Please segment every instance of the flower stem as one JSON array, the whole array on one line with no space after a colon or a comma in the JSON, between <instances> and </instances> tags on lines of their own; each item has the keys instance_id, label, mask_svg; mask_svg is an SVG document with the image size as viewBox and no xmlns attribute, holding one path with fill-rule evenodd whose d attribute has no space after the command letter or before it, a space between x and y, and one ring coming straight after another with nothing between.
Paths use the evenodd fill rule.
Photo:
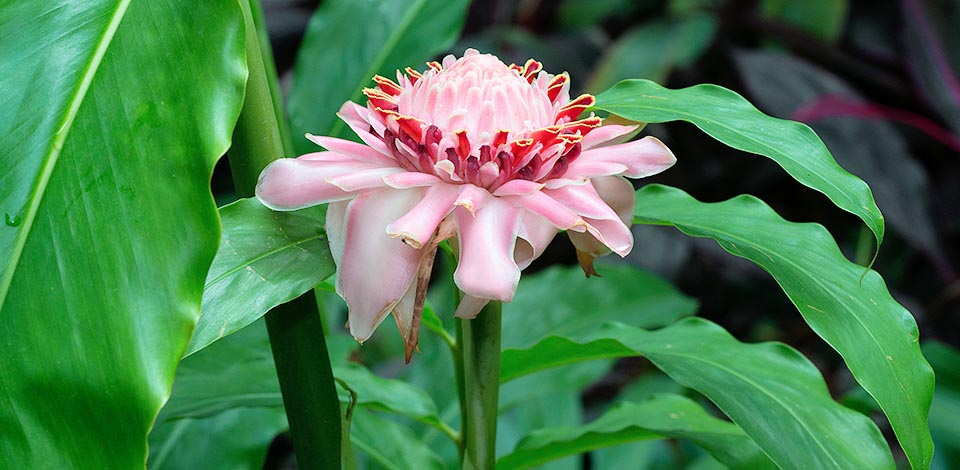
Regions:
<instances>
[{"instance_id":1,"label":"flower stem","mask_svg":"<svg viewBox=\"0 0 960 470\"><path fill-rule=\"evenodd\" d=\"M321 319L313 290L292 301L276 307L266 314L266 323L298 464L300 469L340 469L341 443L340 409L325 341ZM244 103L233 136L233 144L228 154L237 192L242 197L252 196L260 172L270 161L282 157L289 150L285 149L278 98L271 90L271 82L276 75L268 50L261 50L262 17L258 0L243 0L239 2L244 16L248 74ZM261 19L258 25L255 16Z\"/></svg>"},{"instance_id":2,"label":"flower stem","mask_svg":"<svg viewBox=\"0 0 960 470\"><path fill-rule=\"evenodd\" d=\"M462 468L466 470L492 470L495 466L495 451L498 408L501 332L501 302L491 301L479 314L475 319L461 321L462 335L461 351L464 386L463 417L463 433L464 451Z\"/></svg>"}]
</instances>

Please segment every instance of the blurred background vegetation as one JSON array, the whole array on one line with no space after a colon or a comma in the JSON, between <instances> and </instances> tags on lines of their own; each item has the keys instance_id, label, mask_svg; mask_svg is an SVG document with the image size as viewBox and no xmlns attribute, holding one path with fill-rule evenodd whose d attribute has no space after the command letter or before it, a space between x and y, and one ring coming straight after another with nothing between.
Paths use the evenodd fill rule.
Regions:
<instances>
[{"instance_id":1,"label":"blurred background vegetation","mask_svg":"<svg viewBox=\"0 0 960 470\"><path fill-rule=\"evenodd\" d=\"M960 258L960 27L960 0L474 0L470 7L462 37L449 51L459 56L467 46L496 54L509 63L536 57L551 73L570 72L574 92L598 93L625 78L648 78L672 88L711 82L738 91L769 115L805 122L816 130L841 165L869 183L890 229L874 266L883 275L894 297L916 316L927 356L937 372L937 389L930 421L938 447L933 468L960 468L960 283L957 272ZM660 316L675 318L695 314L720 323L742 341L783 341L799 349L819 367L836 399L875 416L896 450L896 441L870 398L859 388L837 354L812 332L770 276L754 265L729 255L709 239L693 239L667 227L635 226L637 245L625 262L643 271L608 264L600 267L603 280L586 280L578 271L572 245L562 236L524 275L517 301L505 308L505 346L520 347L539 339L538 318L550 317L572 329L580 322L624 321L639 284L663 286ZM866 266L874 251L872 236L858 219L836 208L823 196L800 186L770 160L755 158L713 141L689 124L648 125L643 132L661 138L678 156L678 164L666 173L637 183L661 182L682 188L703 201L721 201L745 192L762 198L788 220L825 224L848 257ZM504 387L500 444L507 451L532 428L578 423L595 418L616 399L639 399L657 391L687 393L640 358L571 367L513 382ZM437 338L423 332L421 350L410 366L403 366L401 345L387 321L376 336L358 352L348 341L338 348L385 376L407 379L427 389L437 404L442 419L455 420L456 411L449 353ZM714 462L683 439L628 444L557 462L543 468L713 468ZM318 1L264 0L265 15L283 89L289 90L301 41ZM399 468L409 468L425 461L455 459L456 449L427 427L413 423L419 445L396 450ZM289 466L289 443L272 435L283 426L282 415L230 417L224 413L217 420L244 419L263 432L251 441L273 440L266 468ZM440 318L450 325L450 287L438 273L431 297ZM355 423L354 433L402 432L389 418L370 414ZM231 200L229 171L223 158L213 181L220 202ZM328 310L333 328L343 324L343 307L331 298ZM558 303L547 311L538 300L546 297ZM436 455L413 455L424 445ZM366 462L377 469L380 459L367 455ZM371 454L376 446L359 450Z\"/></svg>"}]
</instances>

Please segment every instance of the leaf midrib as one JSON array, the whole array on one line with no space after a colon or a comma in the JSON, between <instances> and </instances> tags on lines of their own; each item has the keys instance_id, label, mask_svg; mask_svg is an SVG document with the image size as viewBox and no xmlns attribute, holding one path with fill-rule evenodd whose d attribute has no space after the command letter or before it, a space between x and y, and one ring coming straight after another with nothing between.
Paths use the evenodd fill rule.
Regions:
<instances>
[{"instance_id":1,"label":"leaf midrib","mask_svg":"<svg viewBox=\"0 0 960 470\"><path fill-rule=\"evenodd\" d=\"M79 85L70 100L64 115L45 154L45 159L28 199L21 230L15 240L9 263L0 280L0 312L2 312L12 281L37 214L42 199L67 137L71 129L77 113L85 98L94 77L97 72L129 5L131 0L120 0L102 33L93 54L84 68Z\"/></svg>"},{"instance_id":2,"label":"leaf midrib","mask_svg":"<svg viewBox=\"0 0 960 470\"><path fill-rule=\"evenodd\" d=\"M256 256L245 260L235 267L224 272L209 282L205 284L204 289L206 290L210 287L220 282L242 270L260 261L285 251L317 239L323 238L323 234L319 234L299 240L292 243L285 244Z\"/></svg>"}]
</instances>

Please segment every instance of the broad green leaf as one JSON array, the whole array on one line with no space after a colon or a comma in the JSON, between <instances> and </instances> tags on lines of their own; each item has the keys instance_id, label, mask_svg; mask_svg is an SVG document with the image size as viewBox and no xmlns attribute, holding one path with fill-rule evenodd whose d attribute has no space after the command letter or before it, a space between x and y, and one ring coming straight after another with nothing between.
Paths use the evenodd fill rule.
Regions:
<instances>
[{"instance_id":1,"label":"broad green leaf","mask_svg":"<svg viewBox=\"0 0 960 470\"><path fill-rule=\"evenodd\" d=\"M400 1L378 0L330 0L324 2L311 19L296 62L294 80L287 106L296 147L300 153L316 150L316 146L300 136L307 132L320 135L346 136L351 133L335 114L347 99L358 103L362 98L362 88L373 85L372 78L376 73L393 79L396 71L409 67L424 69L423 63L452 45L464 24L468 2L464 0L422 0Z\"/></svg>"},{"instance_id":2,"label":"broad green leaf","mask_svg":"<svg viewBox=\"0 0 960 470\"><path fill-rule=\"evenodd\" d=\"M596 26L612 17L628 17L633 15L642 8L650 8L655 0L563 0L558 7L557 16L560 25L569 28Z\"/></svg>"},{"instance_id":3,"label":"broad green leaf","mask_svg":"<svg viewBox=\"0 0 960 470\"><path fill-rule=\"evenodd\" d=\"M625 356L644 356L679 383L701 393L712 401L750 436L776 464L784 468L894 468L892 457L880 432L870 419L833 401L819 372L807 359L790 347L779 343L745 344L739 342L718 326L700 318L688 318L666 328L652 332L616 323L607 325L593 335L594 339L575 341L565 338L551 337L528 349L503 352L501 371L517 369L522 362L564 362L563 357L582 358L582 350L592 350L598 343L603 345L618 344Z\"/></svg>"},{"instance_id":4,"label":"broad green leaf","mask_svg":"<svg viewBox=\"0 0 960 470\"><path fill-rule=\"evenodd\" d=\"M674 226L690 236L713 238L728 252L756 263L774 277L814 331L839 352L860 385L875 398L888 418L914 468L927 468L933 448L926 420L933 389L933 372L920 352L916 322L910 313L892 298L879 274L852 263L844 257L828 232L821 225L792 223L783 219L759 199L744 195L721 203L703 204L680 190L652 184L637 191L635 222Z\"/></svg>"},{"instance_id":5,"label":"broad green leaf","mask_svg":"<svg viewBox=\"0 0 960 470\"><path fill-rule=\"evenodd\" d=\"M686 438L698 444L731 468L777 468L738 426L711 416L695 402L682 396L662 394L654 396L642 402L620 402L594 421L585 425L541 429L524 438L512 453L499 459L497 463L498 468L530 468L563 456L573 455L629 442L665 438Z\"/></svg>"},{"instance_id":6,"label":"broad green leaf","mask_svg":"<svg viewBox=\"0 0 960 470\"><path fill-rule=\"evenodd\" d=\"M960 351L938 342L926 342L923 347L924 354L928 358L937 375L937 382L930 414L930 428L936 442L935 467L938 462L944 470L960 466L960 429L957 425L960 420Z\"/></svg>"},{"instance_id":7,"label":"broad green leaf","mask_svg":"<svg viewBox=\"0 0 960 470\"><path fill-rule=\"evenodd\" d=\"M142 468L147 455L146 436L171 387L176 366L187 345L198 316L203 280L216 249L218 225L208 182L215 161L226 151L239 110L246 75L241 15L236 1L172 2L4 2L0 7L0 91L1 186L0 212L6 212L7 224L0 227L0 343L4 351L0 364L0 468Z\"/></svg>"},{"instance_id":8,"label":"broad green leaf","mask_svg":"<svg viewBox=\"0 0 960 470\"><path fill-rule=\"evenodd\" d=\"M677 18L668 18L658 19L642 25L625 33L612 45L605 52L585 85L585 89L591 92L599 92L612 86L622 80L630 78L645 78L660 82L664 82L675 67L686 67L695 62L711 43L717 25L713 16L703 13Z\"/></svg>"},{"instance_id":9,"label":"broad green leaf","mask_svg":"<svg viewBox=\"0 0 960 470\"><path fill-rule=\"evenodd\" d=\"M656 123L680 120L690 122L714 138L734 148L771 158L800 183L824 194L839 207L859 217L873 231L879 247L884 235L884 223L883 218L866 183L839 166L818 136L807 126L801 123L774 118L762 113L737 93L719 86L706 84L675 90L665 88L649 80L626 80L597 96L597 108L637 122Z\"/></svg>"},{"instance_id":10,"label":"broad green leaf","mask_svg":"<svg viewBox=\"0 0 960 470\"><path fill-rule=\"evenodd\" d=\"M216 469L245 470L258 470L263 468L268 447L275 436L287 428L286 417L282 408L236 408L206 418L174 420L159 424L151 431L149 442L151 451L146 467L151 470Z\"/></svg>"},{"instance_id":11,"label":"broad green leaf","mask_svg":"<svg viewBox=\"0 0 960 470\"><path fill-rule=\"evenodd\" d=\"M378 464L388 470L401 470L416 469L430 470L444 468L442 460L430 447L426 446L416 434L401 424L364 409L355 409L351 425L351 438L354 448L361 451Z\"/></svg>"},{"instance_id":12,"label":"broad green leaf","mask_svg":"<svg viewBox=\"0 0 960 470\"><path fill-rule=\"evenodd\" d=\"M243 328L261 317L273 307L296 298L312 288L334 273L335 266L331 257L324 230L325 205L289 212L275 212L265 207L255 198L240 200L219 209L222 225L221 242L206 279L201 309L201 316L187 352L188 356L219 339Z\"/></svg>"},{"instance_id":13,"label":"broad green leaf","mask_svg":"<svg viewBox=\"0 0 960 470\"><path fill-rule=\"evenodd\" d=\"M554 266L536 274L522 277L515 298L503 306L503 348L512 348L529 346L549 335L568 336L588 333L606 321L619 321L632 325L647 328L666 326L695 313L698 307L697 301L683 294L668 282L654 275L627 265L600 264L597 268L602 277L586 278L580 268L575 266Z\"/></svg>"},{"instance_id":14,"label":"broad green leaf","mask_svg":"<svg viewBox=\"0 0 960 470\"><path fill-rule=\"evenodd\" d=\"M159 421L186 418L201 418L239 407L282 407L283 403L270 344L263 321L258 321L239 331L184 359L177 372L172 395L161 413ZM358 405L395 413L435 427L442 427L434 401L421 389L403 381L378 377L366 368L354 363L343 364L338 361L333 364L334 375L357 393ZM330 335L327 339L333 357L346 357L341 351L352 346L353 340L345 335ZM349 394L338 387L341 402L349 401Z\"/></svg>"},{"instance_id":15,"label":"broad green leaf","mask_svg":"<svg viewBox=\"0 0 960 470\"><path fill-rule=\"evenodd\" d=\"M800 29L824 41L831 42L837 41L843 33L849 7L848 0L761 0L760 5L761 14L765 17L779 21Z\"/></svg>"},{"instance_id":16,"label":"broad green leaf","mask_svg":"<svg viewBox=\"0 0 960 470\"><path fill-rule=\"evenodd\" d=\"M672 285L656 276L627 265L600 264L597 269L603 277L586 278L578 266L555 266L535 274L522 276L515 299L503 306L502 346L506 349L528 347L550 335L570 336L577 337L589 334L606 321L616 321L647 328L662 327L695 313L698 306L697 301L682 294ZM605 374L613 361L597 364L580 364L510 381L501 388L501 412L529 400L538 400L565 391L579 391Z\"/></svg>"},{"instance_id":17,"label":"broad green leaf","mask_svg":"<svg viewBox=\"0 0 960 470\"><path fill-rule=\"evenodd\" d=\"M576 427L584 421L584 414L580 389L558 390L545 396L549 399L528 400L501 413L498 419L497 432L497 455L503 456L512 452L522 440L538 429L564 427ZM571 455L565 457L561 456L545 461L536 467L541 470L581 470L582 457Z\"/></svg>"}]
</instances>

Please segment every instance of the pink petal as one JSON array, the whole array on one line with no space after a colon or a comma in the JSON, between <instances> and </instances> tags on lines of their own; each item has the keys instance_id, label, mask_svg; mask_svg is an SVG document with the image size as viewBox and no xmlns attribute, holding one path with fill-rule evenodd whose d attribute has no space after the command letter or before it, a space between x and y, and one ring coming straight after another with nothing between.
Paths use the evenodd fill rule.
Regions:
<instances>
[{"instance_id":1,"label":"pink petal","mask_svg":"<svg viewBox=\"0 0 960 470\"><path fill-rule=\"evenodd\" d=\"M359 341L365 341L401 299L416 279L416 273L421 257L420 251L412 248L398 239L389 237L386 233L386 228L389 223L410 210L423 196L426 190L416 189L404 190L385 189L357 196L349 205L346 219L345 240L341 263L338 267L337 290L347 303L349 310L350 333Z\"/></svg>"},{"instance_id":2,"label":"pink petal","mask_svg":"<svg viewBox=\"0 0 960 470\"><path fill-rule=\"evenodd\" d=\"M540 190L545 185L528 180L518 179L513 179L499 186L493 193L494 196L524 196L532 194Z\"/></svg>"},{"instance_id":3,"label":"pink petal","mask_svg":"<svg viewBox=\"0 0 960 470\"><path fill-rule=\"evenodd\" d=\"M349 156L357 160L372 163L376 163L392 165L396 165L396 162L391 153L385 154L379 152L368 146L351 141L332 137L322 136L318 136L307 133L305 136L309 140L324 148L334 152Z\"/></svg>"},{"instance_id":4,"label":"pink petal","mask_svg":"<svg viewBox=\"0 0 960 470\"><path fill-rule=\"evenodd\" d=\"M561 188L550 190L544 190L543 192L566 207L573 212L583 217L593 219L619 219L617 214L601 197L597 192L592 183L583 185L569 185Z\"/></svg>"},{"instance_id":5,"label":"pink petal","mask_svg":"<svg viewBox=\"0 0 960 470\"><path fill-rule=\"evenodd\" d=\"M635 194L632 184L623 177L603 177L593 179L591 184L602 199L618 216L625 226L629 226L632 222L635 199ZM578 250L596 257L608 254L609 250L605 245L592 235L588 233L567 233ZM612 225L621 237L625 237L620 228ZM593 220L591 224L598 230L602 230L602 227L596 227L597 221ZM616 235L610 234L608 238L612 238Z\"/></svg>"},{"instance_id":6,"label":"pink petal","mask_svg":"<svg viewBox=\"0 0 960 470\"><path fill-rule=\"evenodd\" d=\"M347 192L354 192L366 189L380 188L386 185L384 180L387 176L403 172L403 169L394 167L378 168L373 168L357 172L328 179L330 183Z\"/></svg>"},{"instance_id":7,"label":"pink petal","mask_svg":"<svg viewBox=\"0 0 960 470\"><path fill-rule=\"evenodd\" d=\"M384 155L392 155L381 138L372 134L367 130L371 127L369 122L365 117L369 115L367 109L349 101L348 100L341 108L338 114L365 144L377 152Z\"/></svg>"},{"instance_id":8,"label":"pink petal","mask_svg":"<svg viewBox=\"0 0 960 470\"><path fill-rule=\"evenodd\" d=\"M547 220L536 214L526 210L522 219L515 251L515 259L521 270L526 268L536 259L540 256L557 234L557 228ZM577 232L568 232L572 234Z\"/></svg>"},{"instance_id":9,"label":"pink petal","mask_svg":"<svg viewBox=\"0 0 960 470\"><path fill-rule=\"evenodd\" d=\"M522 215L522 210L499 198L493 198L483 209L471 214L464 209L459 209L454 212L458 226L458 239L460 247L460 260L454 275L455 283L464 293L478 298L498 300L508 302L513 298L520 276L520 269L514 259L514 252Z\"/></svg>"},{"instance_id":10,"label":"pink petal","mask_svg":"<svg viewBox=\"0 0 960 470\"><path fill-rule=\"evenodd\" d=\"M479 298L468 295L464 295L459 304L454 315L459 318L470 319L474 319L487 304L491 300L486 298Z\"/></svg>"},{"instance_id":11,"label":"pink petal","mask_svg":"<svg viewBox=\"0 0 960 470\"><path fill-rule=\"evenodd\" d=\"M620 163L582 159L582 158L571 163L562 178L590 178L604 176L620 175L628 171L628 167Z\"/></svg>"},{"instance_id":12,"label":"pink petal","mask_svg":"<svg viewBox=\"0 0 960 470\"><path fill-rule=\"evenodd\" d=\"M632 250L633 242L633 236L631 230L618 218L614 220L602 220L586 219L589 225L588 232L619 256L624 257Z\"/></svg>"},{"instance_id":13,"label":"pink petal","mask_svg":"<svg viewBox=\"0 0 960 470\"><path fill-rule=\"evenodd\" d=\"M390 236L399 238L414 248L419 249L429 241L442 219L446 216L455 208L454 204L461 191L461 185L453 185L442 183L427 188L423 198L408 212L394 222L387 226L387 232Z\"/></svg>"},{"instance_id":14,"label":"pink petal","mask_svg":"<svg viewBox=\"0 0 960 470\"><path fill-rule=\"evenodd\" d=\"M583 151L578 160L599 162L618 163L625 165L628 170L623 175L633 178L640 178L650 176L661 172L675 164L676 158L666 145L654 137L649 136L636 141L615 145L595 148Z\"/></svg>"},{"instance_id":15,"label":"pink petal","mask_svg":"<svg viewBox=\"0 0 960 470\"><path fill-rule=\"evenodd\" d=\"M556 227L562 230L569 230L584 231L586 227L586 223L583 218L579 216L565 206L541 191L527 196L514 196L502 198L523 207L529 211L539 215L546 219Z\"/></svg>"},{"instance_id":16,"label":"pink petal","mask_svg":"<svg viewBox=\"0 0 960 470\"><path fill-rule=\"evenodd\" d=\"M357 159L347 155L336 152L328 151L322 151L320 152L309 153L297 157L298 159L315 161L336 162L357 162Z\"/></svg>"},{"instance_id":17,"label":"pink petal","mask_svg":"<svg viewBox=\"0 0 960 470\"><path fill-rule=\"evenodd\" d=\"M337 266L342 265L342 258L345 240L347 209L350 201L345 200L330 203L327 208L325 223L325 229L328 239L332 257Z\"/></svg>"},{"instance_id":18,"label":"pink petal","mask_svg":"<svg viewBox=\"0 0 960 470\"><path fill-rule=\"evenodd\" d=\"M389 186L396 189L406 189L418 187L429 186L441 183L442 180L436 176L425 173L417 172L401 172L384 177L383 181Z\"/></svg>"},{"instance_id":19,"label":"pink petal","mask_svg":"<svg viewBox=\"0 0 960 470\"><path fill-rule=\"evenodd\" d=\"M476 186L471 184L464 184L462 188L460 195L454 203L455 206L460 206L467 210L472 215L484 207L492 197L490 193L485 189Z\"/></svg>"},{"instance_id":20,"label":"pink petal","mask_svg":"<svg viewBox=\"0 0 960 470\"><path fill-rule=\"evenodd\" d=\"M256 195L265 206L275 210L294 210L323 203L347 199L354 194L327 182L331 179L375 168L368 164L352 161L339 162L319 161L302 158L283 158L270 163L261 174L255 190Z\"/></svg>"},{"instance_id":21,"label":"pink petal","mask_svg":"<svg viewBox=\"0 0 960 470\"><path fill-rule=\"evenodd\" d=\"M585 150L604 145L618 144L630 136L629 135L638 129L639 125L623 125L607 124L592 130L581 140L582 149Z\"/></svg>"}]
</instances>

